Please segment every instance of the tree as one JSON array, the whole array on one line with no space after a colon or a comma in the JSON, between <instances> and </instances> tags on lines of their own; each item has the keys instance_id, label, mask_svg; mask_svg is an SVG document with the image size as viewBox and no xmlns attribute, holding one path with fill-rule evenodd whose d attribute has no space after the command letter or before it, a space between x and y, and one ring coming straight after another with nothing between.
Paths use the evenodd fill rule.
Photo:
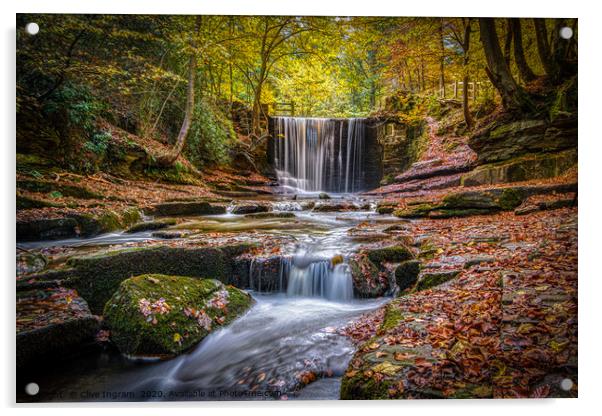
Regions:
<instances>
[{"instance_id":1,"label":"tree","mask_svg":"<svg viewBox=\"0 0 602 416\"><path fill-rule=\"evenodd\" d=\"M468 129L472 128L472 119L470 113L468 98L469 73L469 69L468 67L470 59L469 50L470 52L470 39L472 18L461 18L461 34L453 25L451 26L452 36L456 42L460 45L463 53L463 96L462 103L464 119ZM472 92L476 94L476 91Z\"/></svg>"},{"instance_id":2,"label":"tree","mask_svg":"<svg viewBox=\"0 0 602 416\"><path fill-rule=\"evenodd\" d=\"M191 50L188 65L188 80L186 98L186 102L184 118L174 146L168 154L160 156L157 160L157 163L162 166L170 166L175 162L181 153L184 147L192 121L194 108L195 92L195 83L197 64L197 60L196 56L197 52L195 38L198 34L200 30L202 20L202 16L198 15L196 18L195 33L190 35L189 40Z\"/></svg>"},{"instance_id":3,"label":"tree","mask_svg":"<svg viewBox=\"0 0 602 416\"><path fill-rule=\"evenodd\" d=\"M518 69L520 77L524 82L528 82L533 81L536 77L527 62L524 53L522 39L522 32L520 19L516 18L510 18L509 21L512 33L513 33L514 45L513 51L514 53L514 59Z\"/></svg>"},{"instance_id":4,"label":"tree","mask_svg":"<svg viewBox=\"0 0 602 416\"><path fill-rule=\"evenodd\" d=\"M530 111L534 108L530 99L526 93L516 82L513 77L501 51L495 27L495 22L493 18L479 18L480 35L483 48L487 63L485 70L492 83L498 91L502 99L502 105L507 110L517 110Z\"/></svg>"}]
</instances>

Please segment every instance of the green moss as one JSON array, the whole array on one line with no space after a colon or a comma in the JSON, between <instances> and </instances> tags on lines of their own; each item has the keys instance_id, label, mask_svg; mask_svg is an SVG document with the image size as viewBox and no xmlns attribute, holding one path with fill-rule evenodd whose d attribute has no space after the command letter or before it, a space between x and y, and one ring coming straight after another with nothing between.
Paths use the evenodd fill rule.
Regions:
<instances>
[{"instance_id":1,"label":"green moss","mask_svg":"<svg viewBox=\"0 0 602 416\"><path fill-rule=\"evenodd\" d=\"M55 193L61 196L65 196L83 199L103 199L103 195L92 191L82 186L68 185L51 182L36 180L19 180L17 183L17 189L24 189L32 192L47 193L51 194Z\"/></svg>"},{"instance_id":2,"label":"green moss","mask_svg":"<svg viewBox=\"0 0 602 416\"><path fill-rule=\"evenodd\" d=\"M498 204L501 209L506 210L512 210L519 206L522 203L526 196L524 194L520 189L512 188L507 188L503 190L501 195L498 199Z\"/></svg>"},{"instance_id":3,"label":"green moss","mask_svg":"<svg viewBox=\"0 0 602 416\"><path fill-rule=\"evenodd\" d=\"M39 208L52 207L63 207L63 204L55 203L41 199L31 198L26 196L20 195L16 195L16 210L27 209Z\"/></svg>"},{"instance_id":4,"label":"green moss","mask_svg":"<svg viewBox=\"0 0 602 416\"><path fill-rule=\"evenodd\" d=\"M396 327L403 318L403 316L397 305L394 303L389 303L385 308L385 313L383 321L380 328L381 331L387 331Z\"/></svg>"},{"instance_id":5,"label":"green moss","mask_svg":"<svg viewBox=\"0 0 602 416\"><path fill-rule=\"evenodd\" d=\"M384 262L400 262L411 259L414 257L411 251L407 247L400 245L396 245L398 246L393 246L366 250L367 256L374 264L378 265Z\"/></svg>"},{"instance_id":6,"label":"green moss","mask_svg":"<svg viewBox=\"0 0 602 416\"><path fill-rule=\"evenodd\" d=\"M416 286L416 291L419 291L428 289L446 282L456 277L461 271L455 271L446 271L427 273L423 274L420 278Z\"/></svg>"},{"instance_id":7,"label":"green moss","mask_svg":"<svg viewBox=\"0 0 602 416\"><path fill-rule=\"evenodd\" d=\"M343 376L341 384L340 399L345 400L378 400L389 399L389 390L394 383L386 379L378 381L371 377L365 377L362 371L359 371L352 377Z\"/></svg>"},{"instance_id":8,"label":"green moss","mask_svg":"<svg viewBox=\"0 0 602 416\"><path fill-rule=\"evenodd\" d=\"M402 218L415 218L426 217L433 210L438 208L438 205L434 204L427 203L417 204L405 209L395 210L392 215Z\"/></svg>"},{"instance_id":9,"label":"green moss","mask_svg":"<svg viewBox=\"0 0 602 416\"><path fill-rule=\"evenodd\" d=\"M430 218L437 219L441 219L457 217L463 217L477 215L483 215L492 213L493 209L466 208L468 209L441 209L435 210L430 212L428 216Z\"/></svg>"},{"instance_id":10,"label":"green moss","mask_svg":"<svg viewBox=\"0 0 602 416\"><path fill-rule=\"evenodd\" d=\"M416 283L420 271L421 263L416 260L409 260L400 264L395 270L395 276L396 282L398 286L402 291L411 287Z\"/></svg>"},{"instance_id":11,"label":"green moss","mask_svg":"<svg viewBox=\"0 0 602 416\"><path fill-rule=\"evenodd\" d=\"M117 289L122 281L132 276L151 273L197 277L213 278L229 284L237 284L235 269L235 258L252 247L252 244L243 243L218 247L197 247L191 248L166 246L131 248L106 252L87 256L70 258L67 264L74 269L73 276L64 284L78 290L79 294L87 301L93 313L100 313L106 302Z\"/></svg>"},{"instance_id":12,"label":"green moss","mask_svg":"<svg viewBox=\"0 0 602 416\"><path fill-rule=\"evenodd\" d=\"M176 355L192 347L214 330L229 323L249 308L253 301L249 294L231 286L227 287L217 280L155 274L132 277L122 282L118 290L105 305L104 312L105 319L111 331L111 338L123 353L134 355ZM201 310L211 321L202 325L194 314ZM221 295L225 305L212 304L210 299L216 299ZM157 301L164 309L153 306ZM147 305L146 311L143 304Z\"/></svg>"}]
</instances>

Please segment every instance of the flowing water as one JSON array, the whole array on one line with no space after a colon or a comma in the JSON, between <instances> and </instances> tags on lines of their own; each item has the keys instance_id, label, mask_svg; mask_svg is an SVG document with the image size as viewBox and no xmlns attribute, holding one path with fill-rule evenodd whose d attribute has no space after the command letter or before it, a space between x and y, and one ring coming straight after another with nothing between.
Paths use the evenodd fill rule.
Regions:
<instances>
[{"instance_id":1,"label":"flowing water","mask_svg":"<svg viewBox=\"0 0 602 416\"><path fill-rule=\"evenodd\" d=\"M275 122L274 161L280 185L289 190L296 192L326 192L349 193L363 190L365 174L363 164L363 159L365 140L365 121L359 118L341 119L278 117Z\"/></svg>"}]
</instances>

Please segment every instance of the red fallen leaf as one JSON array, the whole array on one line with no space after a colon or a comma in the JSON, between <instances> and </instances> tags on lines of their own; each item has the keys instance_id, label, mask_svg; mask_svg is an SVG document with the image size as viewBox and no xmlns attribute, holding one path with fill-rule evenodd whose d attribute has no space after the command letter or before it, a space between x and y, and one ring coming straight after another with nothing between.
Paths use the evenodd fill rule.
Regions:
<instances>
[{"instance_id":1,"label":"red fallen leaf","mask_svg":"<svg viewBox=\"0 0 602 416\"><path fill-rule=\"evenodd\" d=\"M529 397L534 398L547 398L550 392L550 386L546 384L545 384L534 389Z\"/></svg>"}]
</instances>

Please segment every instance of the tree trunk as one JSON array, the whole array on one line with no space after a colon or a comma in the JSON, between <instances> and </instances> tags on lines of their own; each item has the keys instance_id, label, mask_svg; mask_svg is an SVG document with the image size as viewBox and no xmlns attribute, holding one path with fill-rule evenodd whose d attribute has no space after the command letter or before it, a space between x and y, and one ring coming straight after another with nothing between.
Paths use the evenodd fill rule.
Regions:
<instances>
[{"instance_id":1,"label":"tree trunk","mask_svg":"<svg viewBox=\"0 0 602 416\"><path fill-rule=\"evenodd\" d=\"M511 54L512 48L513 32L511 26L511 19L509 18L507 19L506 20L506 33L504 47L504 58L506 63L509 68L511 67Z\"/></svg>"},{"instance_id":2,"label":"tree trunk","mask_svg":"<svg viewBox=\"0 0 602 416\"><path fill-rule=\"evenodd\" d=\"M529 67L525 57L522 42L522 36L521 23L518 18L511 18L510 22L514 40L514 57L517 67L519 71L520 78L525 82L533 81L536 77L530 67Z\"/></svg>"},{"instance_id":3,"label":"tree trunk","mask_svg":"<svg viewBox=\"0 0 602 416\"><path fill-rule=\"evenodd\" d=\"M158 164L165 167L173 165L181 153L184 148L193 117L194 109L195 81L197 64L196 59L196 45L194 41L194 37L191 37L191 44L193 50L189 59L188 72L187 98L186 102L184 118L175 144L169 153L158 158L157 161ZM196 25L196 33L199 33L201 21L201 16L197 16Z\"/></svg>"},{"instance_id":4,"label":"tree trunk","mask_svg":"<svg viewBox=\"0 0 602 416\"><path fill-rule=\"evenodd\" d=\"M443 32L443 18L440 18L439 32L440 42L440 77L439 82L443 97L441 98L446 99L445 74L444 70L445 56L445 52Z\"/></svg>"},{"instance_id":5,"label":"tree trunk","mask_svg":"<svg viewBox=\"0 0 602 416\"><path fill-rule=\"evenodd\" d=\"M541 62L546 74L551 79L555 78L557 71L556 66L552 56L550 45L548 37L545 19L535 18L533 20L535 27L537 48L540 59Z\"/></svg>"},{"instance_id":6,"label":"tree trunk","mask_svg":"<svg viewBox=\"0 0 602 416\"><path fill-rule=\"evenodd\" d=\"M470 58L469 52L470 48L471 20L469 17L465 24L464 29L463 43L462 45L464 57L463 62L463 98L462 103L463 109L463 113L467 129L472 129L472 118L470 114L468 95L469 78L468 71L468 66ZM476 94L476 90L474 90L472 94Z\"/></svg>"},{"instance_id":7,"label":"tree trunk","mask_svg":"<svg viewBox=\"0 0 602 416\"><path fill-rule=\"evenodd\" d=\"M533 108L531 101L525 92L516 82L512 76L503 56L499 43L495 27L495 22L493 18L479 18L480 35L487 63L486 71L491 81L501 95L503 107L507 110L524 110L531 111Z\"/></svg>"}]
</instances>

